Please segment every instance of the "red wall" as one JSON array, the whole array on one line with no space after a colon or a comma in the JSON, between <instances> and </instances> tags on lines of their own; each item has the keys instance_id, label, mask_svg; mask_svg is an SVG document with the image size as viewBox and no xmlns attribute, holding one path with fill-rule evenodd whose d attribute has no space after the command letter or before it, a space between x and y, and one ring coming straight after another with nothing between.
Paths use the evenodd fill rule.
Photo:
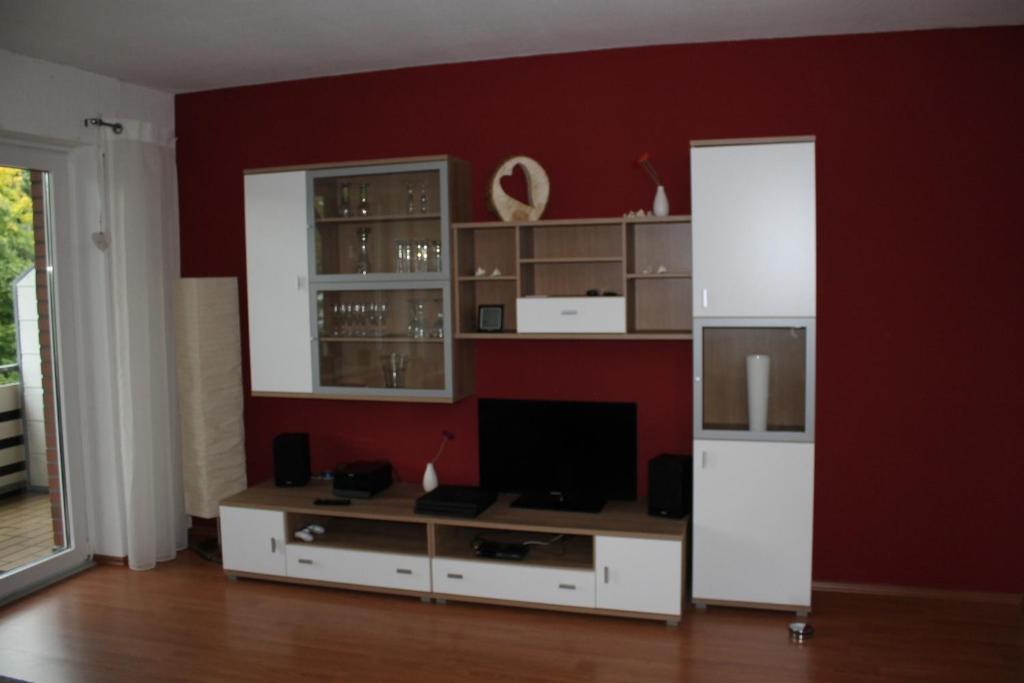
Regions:
<instances>
[{"instance_id":1,"label":"red wall","mask_svg":"<svg viewBox=\"0 0 1024 683\"><path fill-rule=\"evenodd\" d=\"M615 215L650 203L653 188L631 161L648 150L667 186L674 213L689 212L688 143L690 139L815 134L818 141L818 395L814 578L818 579L1024 592L1022 400L1024 333L1021 294L1024 92L1024 27L655 47L438 66L181 95L177 99L183 276L244 276L243 168L444 153L468 159L474 167L474 216L485 220L485 179L504 156L520 153L538 158L553 180L548 218ZM482 396L636 401L639 405L641 462L662 451L687 451L691 436L690 345L682 342L478 342L478 393ZM248 398L246 405L248 465L252 481L270 475L269 438L285 430L309 430L317 469L357 456L389 457L402 479L416 479L447 428L458 435L438 468L443 481L471 484L476 476L475 400L440 406Z\"/></svg>"}]
</instances>

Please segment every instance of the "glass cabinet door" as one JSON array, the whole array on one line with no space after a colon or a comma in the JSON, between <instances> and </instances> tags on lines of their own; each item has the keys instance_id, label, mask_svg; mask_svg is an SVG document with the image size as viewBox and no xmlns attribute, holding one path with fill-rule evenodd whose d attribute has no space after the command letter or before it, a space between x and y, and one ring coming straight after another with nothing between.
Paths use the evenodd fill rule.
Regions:
<instances>
[{"instance_id":1,"label":"glass cabinet door","mask_svg":"<svg viewBox=\"0 0 1024 683\"><path fill-rule=\"evenodd\" d=\"M316 381L320 388L383 390L382 394L423 391L444 391L450 387L450 379L445 360L450 330L447 320L444 288L321 289L315 292L316 337L315 342Z\"/></svg>"},{"instance_id":2,"label":"glass cabinet door","mask_svg":"<svg viewBox=\"0 0 1024 683\"><path fill-rule=\"evenodd\" d=\"M377 166L310 173L314 240L312 262L314 276L359 276L413 274L419 279L447 271L447 237L442 229L447 217L447 179L438 164L416 163L400 166L398 171Z\"/></svg>"},{"instance_id":3,"label":"glass cabinet door","mask_svg":"<svg viewBox=\"0 0 1024 683\"><path fill-rule=\"evenodd\" d=\"M715 438L793 441L813 441L814 371L814 321L810 319L786 320L696 319L694 341L696 377L694 401L695 435L699 438Z\"/></svg>"}]
</instances>

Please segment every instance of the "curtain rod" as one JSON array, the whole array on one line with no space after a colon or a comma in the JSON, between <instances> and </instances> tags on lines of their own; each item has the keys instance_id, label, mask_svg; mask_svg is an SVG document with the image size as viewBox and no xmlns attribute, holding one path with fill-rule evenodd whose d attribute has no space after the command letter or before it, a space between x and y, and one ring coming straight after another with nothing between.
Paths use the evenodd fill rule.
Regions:
<instances>
[{"instance_id":1,"label":"curtain rod","mask_svg":"<svg viewBox=\"0 0 1024 683\"><path fill-rule=\"evenodd\" d=\"M110 127L115 134L120 134L123 132L123 128L122 124L114 122L115 123L108 122L98 118L86 118L83 124L87 127L91 125L96 126L105 126Z\"/></svg>"}]
</instances>

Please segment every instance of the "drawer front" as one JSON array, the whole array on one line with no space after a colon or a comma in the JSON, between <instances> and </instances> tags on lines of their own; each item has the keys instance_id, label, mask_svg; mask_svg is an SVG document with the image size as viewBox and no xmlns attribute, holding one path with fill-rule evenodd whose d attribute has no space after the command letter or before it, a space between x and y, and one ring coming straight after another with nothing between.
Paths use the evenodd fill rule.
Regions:
<instances>
[{"instance_id":1,"label":"drawer front","mask_svg":"<svg viewBox=\"0 0 1024 683\"><path fill-rule=\"evenodd\" d=\"M295 578L424 592L430 592L430 562L426 556L421 556L383 553L316 546L311 544L288 544L288 559L287 576Z\"/></svg>"},{"instance_id":2,"label":"drawer front","mask_svg":"<svg viewBox=\"0 0 1024 683\"><path fill-rule=\"evenodd\" d=\"M477 561L434 558L433 563L433 590L438 593L524 602L581 607L595 607L595 579L592 571L526 566L519 564L498 564Z\"/></svg>"},{"instance_id":3,"label":"drawer front","mask_svg":"<svg viewBox=\"0 0 1024 683\"><path fill-rule=\"evenodd\" d=\"M624 297L541 297L539 298L517 298L517 331L521 333L626 333L626 306Z\"/></svg>"}]
</instances>

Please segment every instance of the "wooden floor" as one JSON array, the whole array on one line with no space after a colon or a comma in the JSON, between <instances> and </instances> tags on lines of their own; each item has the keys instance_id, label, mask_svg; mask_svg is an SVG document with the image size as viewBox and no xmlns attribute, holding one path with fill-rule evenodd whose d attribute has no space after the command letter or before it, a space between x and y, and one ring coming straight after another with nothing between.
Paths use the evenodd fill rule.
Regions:
<instances>
[{"instance_id":1,"label":"wooden floor","mask_svg":"<svg viewBox=\"0 0 1024 683\"><path fill-rule=\"evenodd\" d=\"M0 573L8 571L50 555L53 549L53 525L49 498L47 493L23 493L0 498Z\"/></svg>"},{"instance_id":2,"label":"wooden floor","mask_svg":"<svg viewBox=\"0 0 1024 683\"><path fill-rule=\"evenodd\" d=\"M251 581L227 582L218 567L187 553L149 573L101 566L0 610L0 674L30 681L383 681L603 683L661 681L812 681L835 682L876 681L1024 682L1024 617L1018 606L816 593L812 619L818 635L802 646L788 642L789 615L722 608L687 612L677 629L659 623L459 604L433 605L411 599Z\"/></svg>"}]
</instances>

